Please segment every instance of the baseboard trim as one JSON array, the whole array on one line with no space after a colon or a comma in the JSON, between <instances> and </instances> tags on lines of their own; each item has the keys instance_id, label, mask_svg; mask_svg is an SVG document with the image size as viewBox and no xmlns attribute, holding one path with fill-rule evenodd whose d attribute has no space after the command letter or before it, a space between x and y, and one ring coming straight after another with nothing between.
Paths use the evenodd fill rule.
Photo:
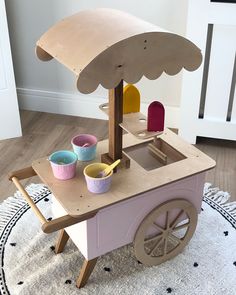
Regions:
<instances>
[{"instance_id":1,"label":"baseboard trim","mask_svg":"<svg viewBox=\"0 0 236 295\"><path fill-rule=\"evenodd\" d=\"M108 101L106 97L100 96L90 95L62 93L24 88L17 88L17 91L20 109L29 110L52 113L84 117L94 118L99 119L103 119L108 120L107 116L101 111L100 111L98 106ZM179 107L169 106L165 106L166 112L165 125L168 127L175 128L179 128L179 120L180 112ZM148 103L144 101L141 105L141 111L145 114L147 113Z\"/></svg>"}]
</instances>

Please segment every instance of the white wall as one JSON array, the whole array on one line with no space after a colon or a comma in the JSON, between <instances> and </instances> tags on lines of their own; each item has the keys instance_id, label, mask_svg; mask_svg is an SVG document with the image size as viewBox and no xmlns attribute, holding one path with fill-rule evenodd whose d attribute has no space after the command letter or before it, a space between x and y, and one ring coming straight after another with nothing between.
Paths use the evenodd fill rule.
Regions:
<instances>
[{"instance_id":1,"label":"white wall","mask_svg":"<svg viewBox=\"0 0 236 295\"><path fill-rule=\"evenodd\" d=\"M17 99L15 80L14 76L10 46L8 29L6 16L5 5L4 1L0 0L0 99L1 103L0 114L0 141L6 139L14 137L18 137L22 135L18 104Z\"/></svg>"},{"instance_id":2,"label":"white wall","mask_svg":"<svg viewBox=\"0 0 236 295\"><path fill-rule=\"evenodd\" d=\"M72 0L30 0L6 0L10 34L17 87L19 88L20 105L25 108L40 109L54 112L62 112L68 101L69 97L72 102L86 99L78 93L75 84L75 77L71 72L55 61L45 63L38 60L34 54L34 48L37 40L49 27L62 18L70 15L80 10L99 7L108 7L120 9L128 12L171 31L184 35L185 29L187 10L187 0L150 0L146 1L128 0L82 0L78 1ZM175 107L179 107L180 103L181 81L181 74L171 77L164 75L156 81L150 81L144 78L137 84L141 92L143 102L148 102L154 100L161 100L166 106ZM97 91L92 94L89 98L97 100L107 96L107 91L100 87ZM65 98L64 106L60 105L59 100ZM54 99L58 92L61 98ZM38 95L37 102L34 95ZM97 116L95 110L92 115ZM58 100L58 107L55 106ZM68 113L74 114L73 111Z\"/></svg>"}]
</instances>

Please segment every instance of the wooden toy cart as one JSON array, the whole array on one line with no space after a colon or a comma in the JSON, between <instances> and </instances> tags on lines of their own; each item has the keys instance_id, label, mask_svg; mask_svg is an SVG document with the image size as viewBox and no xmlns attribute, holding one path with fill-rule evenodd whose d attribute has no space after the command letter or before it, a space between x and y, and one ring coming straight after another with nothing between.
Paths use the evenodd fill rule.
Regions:
<instances>
[{"instance_id":1,"label":"wooden toy cart","mask_svg":"<svg viewBox=\"0 0 236 295\"><path fill-rule=\"evenodd\" d=\"M121 12L108 9L97 9L95 10L82 12L61 21L44 34L37 44L37 56L43 60L49 60L54 57L75 72L78 76L77 87L81 92L89 93L95 90L99 83L109 90L109 104L100 106L109 116L109 139L98 143L96 162L102 160L109 163L119 158L123 160L123 169L119 169L113 176L111 190L104 194L96 195L88 192L82 172L87 163L78 162L76 178L62 182L54 178L47 157L33 162L31 167L11 173L10 178L21 192L41 221L43 231L47 233L61 230L55 253L61 253L70 236L85 258L77 283L77 287L84 287L96 263L98 257L108 252L133 242L136 258L146 265L157 265L177 255L191 239L196 227L198 214L201 210L202 195L205 172L215 166L214 161L167 129L162 132L148 132L143 126L146 119L140 112L123 115L123 80L135 84L143 75L154 80L164 71L170 74L176 74L183 67L189 70L195 70L201 63L201 54L199 49L188 40ZM47 221L18 180L30 177L37 174L53 193L53 211L55 219ZM122 137L122 129L130 132Z\"/></svg>"}]
</instances>

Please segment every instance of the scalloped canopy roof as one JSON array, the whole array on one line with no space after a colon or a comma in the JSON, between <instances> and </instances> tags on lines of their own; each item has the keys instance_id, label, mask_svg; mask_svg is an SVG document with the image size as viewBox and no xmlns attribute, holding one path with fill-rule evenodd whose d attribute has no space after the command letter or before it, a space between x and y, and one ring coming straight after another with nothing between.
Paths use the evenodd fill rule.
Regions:
<instances>
[{"instance_id":1,"label":"scalloped canopy roof","mask_svg":"<svg viewBox=\"0 0 236 295\"><path fill-rule=\"evenodd\" d=\"M196 70L201 65L202 57L200 49L187 39L175 34L128 14L117 10L103 8L83 11L62 20L48 30L37 42L36 53L39 59L46 61L54 58L74 72L77 76L77 87L80 92L85 93L91 93L101 84L104 88L109 89L116 87L122 79L128 83L132 84L138 82L144 75L149 79L157 79L164 72L170 75L175 75L183 68L190 71Z\"/></svg>"}]
</instances>

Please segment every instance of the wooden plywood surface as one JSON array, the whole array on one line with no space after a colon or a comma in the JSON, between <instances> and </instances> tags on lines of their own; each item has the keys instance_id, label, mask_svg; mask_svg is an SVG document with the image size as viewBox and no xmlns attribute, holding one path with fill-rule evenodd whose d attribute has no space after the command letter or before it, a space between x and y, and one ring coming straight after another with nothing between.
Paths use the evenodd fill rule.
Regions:
<instances>
[{"instance_id":1,"label":"wooden plywood surface","mask_svg":"<svg viewBox=\"0 0 236 295\"><path fill-rule=\"evenodd\" d=\"M123 115L123 122L119 124L123 129L140 139L146 139L151 138L155 136L160 136L158 135L162 134L162 131L156 131L158 132L150 131L152 132L147 131L147 120L146 116L139 112L137 113L132 113Z\"/></svg>"},{"instance_id":2,"label":"wooden plywood surface","mask_svg":"<svg viewBox=\"0 0 236 295\"><path fill-rule=\"evenodd\" d=\"M137 83L144 74L149 79L155 79L159 77L164 70L167 74L173 75L177 74L183 67L188 70L192 71L196 69L200 66L202 58L200 49L188 40L176 34L167 31L163 29L124 12L112 9L103 8L83 11L62 20L48 30L37 42L36 53L40 60L46 61L54 58L71 70L78 76L77 85L78 89L83 93L90 93L94 91L100 83L106 89L115 88L122 79L131 84Z\"/></svg>"},{"instance_id":3,"label":"wooden plywood surface","mask_svg":"<svg viewBox=\"0 0 236 295\"><path fill-rule=\"evenodd\" d=\"M151 132L147 131L147 117L140 112L136 112L138 113L133 113L123 114L123 122L119 124L124 130L130 133L139 139L146 139L151 138L155 136L159 136L162 132L163 131ZM99 106L99 107L103 112L109 116L109 103L105 103Z\"/></svg>"},{"instance_id":4,"label":"wooden plywood surface","mask_svg":"<svg viewBox=\"0 0 236 295\"><path fill-rule=\"evenodd\" d=\"M76 178L66 181L61 181L54 178L51 170L49 161L45 158L40 159L33 162L32 166L43 181L51 190L57 199L67 212L69 214L73 216L77 216L92 212L142 193L190 176L215 167L215 161L210 158L197 149L181 140L177 135L167 129L161 136L162 139L184 155L186 159L149 171L147 171L134 161L132 159L130 169L123 169L114 174L111 190L105 194L97 195L88 192L83 174L83 167L89 163L79 162L77 169L77 174ZM128 134L123 136L124 143L124 147L128 147L139 143L141 141ZM98 155L96 161L100 161L100 154L107 152L108 146L108 141L106 140L98 143Z\"/></svg>"}]
</instances>

